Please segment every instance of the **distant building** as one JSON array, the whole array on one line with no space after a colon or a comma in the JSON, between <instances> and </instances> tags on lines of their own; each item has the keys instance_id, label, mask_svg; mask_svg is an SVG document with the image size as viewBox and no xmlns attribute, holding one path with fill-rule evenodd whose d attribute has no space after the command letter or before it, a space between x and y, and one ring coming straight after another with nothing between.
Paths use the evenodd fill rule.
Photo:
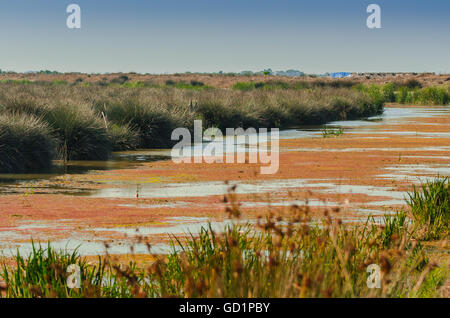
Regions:
<instances>
[{"instance_id":1,"label":"distant building","mask_svg":"<svg viewBox=\"0 0 450 318\"><path fill-rule=\"evenodd\" d=\"M332 72L334 73L330 73L330 77L333 78L340 78L351 77L352 75L352 73L350 72Z\"/></svg>"},{"instance_id":2,"label":"distant building","mask_svg":"<svg viewBox=\"0 0 450 318\"><path fill-rule=\"evenodd\" d=\"M241 75L245 76L260 75L272 75L290 77L300 77L305 76L305 73L301 71L297 70L291 69L284 71L273 71L273 70L269 68L262 71L257 72L247 71L242 71L238 74Z\"/></svg>"},{"instance_id":3,"label":"distant building","mask_svg":"<svg viewBox=\"0 0 450 318\"><path fill-rule=\"evenodd\" d=\"M301 77L305 75L304 72L298 71L299 70L294 70L290 69L292 70L282 71L277 71L275 74L279 76L296 77Z\"/></svg>"}]
</instances>

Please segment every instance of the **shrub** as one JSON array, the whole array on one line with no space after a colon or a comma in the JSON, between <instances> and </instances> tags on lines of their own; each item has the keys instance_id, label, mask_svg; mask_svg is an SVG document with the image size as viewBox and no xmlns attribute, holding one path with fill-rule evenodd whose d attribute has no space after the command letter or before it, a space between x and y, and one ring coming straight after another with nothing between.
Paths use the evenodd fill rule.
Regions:
<instances>
[{"instance_id":1,"label":"shrub","mask_svg":"<svg viewBox=\"0 0 450 318\"><path fill-rule=\"evenodd\" d=\"M128 80L129 82L129 77L125 75L122 75L118 77L111 80L111 83L115 84L119 84L121 85L127 82Z\"/></svg>"},{"instance_id":2,"label":"shrub","mask_svg":"<svg viewBox=\"0 0 450 318\"><path fill-rule=\"evenodd\" d=\"M427 87L419 92L417 95L416 100L420 103L426 104L445 105L449 102L450 102L450 98L449 93L444 89L446 88L434 87Z\"/></svg>"},{"instance_id":3,"label":"shrub","mask_svg":"<svg viewBox=\"0 0 450 318\"><path fill-rule=\"evenodd\" d=\"M190 84L193 86L204 86L204 83L200 81L195 80L191 80Z\"/></svg>"},{"instance_id":4,"label":"shrub","mask_svg":"<svg viewBox=\"0 0 450 318\"><path fill-rule=\"evenodd\" d=\"M418 80L414 79L410 79L405 82L405 86L410 89L421 88L422 88L422 85Z\"/></svg>"},{"instance_id":5,"label":"shrub","mask_svg":"<svg viewBox=\"0 0 450 318\"><path fill-rule=\"evenodd\" d=\"M123 87L132 88L141 87L145 87L146 83L145 83L141 81L135 81L131 82L126 82L122 84Z\"/></svg>"},{"instance_id":6,"label":"shrub","mask_svg":"<svg viewBox=\"0 0 450 318\"><path fill-rule=\"evenodd\" d=\"M395 102L396 98L395 93L395 84L393 83L388 83L384 85L382 89L382 94L385 102Z\"/></svg>"},{"instance_id":7,"label":"shrub","mask_svg":"<svg viewBox=\"0 0 450 318\"><path fill-rule=\"evenodd\" d=\"M194 90L198 90L209 89L210 87L201 82L197 81L191 81L190 83L186 83L186 82L181 81L179 82L178 82L173 86L179 89Z\"/></svg>"},{"instance_id":8,"label":"shrub","mask_svg":"<svg viewBox=\"0 0 450 318\"><path fill-rule=\"evenodd\" d=\"M61 80L56 80L51 83L54 85L66 85L68 84L67 81Z\"/></svg>"},{"instance_id":9,"label":"shrub","mask_svg":"<svg viewBox=\"0 0 450 318\"><path fill-rule=\"evenodd\" d=\"M396 96L396 102L401 104L405 104L407 100L408 96L408 91L407 87L401 86L403 87L400 87L398 92Z\"/></svg>"},{"instance_id":10,"label":"shrub","mask_svg":"<svg viewBox=\"0 0 450 318\"><path fill-rule=\"evenodd\" d=\"M246 91L250 90L255 89L255 83L251 82L238 82L234 84L232 88L236 90Z\"/></svg>"},{"instance_id":11,"label":"shrub","mask_svg":"<svg viewBox=\"0 0 450 318\"><path fill-rule=\"evenodd\" d=\"M379 106L384 104L385 101L383 93L380 87L375 85L370 85L367 91L367 92L372 99L374 100L375 104Z\"/></svg>"},{"instance_id":12,"label":"shrub","mask_svg":"<svg viewBox=\"0 0 450 318\"><path fill-rule=\"evenodd\" d=\"M260 89L265 87L265 83L261 82L257 82L254 84L254 88L256 89Z\"/></svg>"}]
</instances>

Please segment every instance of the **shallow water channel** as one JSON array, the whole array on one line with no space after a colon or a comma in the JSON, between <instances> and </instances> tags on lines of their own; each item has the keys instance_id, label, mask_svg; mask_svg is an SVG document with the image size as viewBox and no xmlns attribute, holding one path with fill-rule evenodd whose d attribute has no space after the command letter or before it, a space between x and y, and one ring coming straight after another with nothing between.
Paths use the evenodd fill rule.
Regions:
<instances>
[{"instance_id":1,"label":"shallow water channel","mask_svg":"<svg viewBox=\"0 0 450 318\"><path fill-rule=\"evenodd\" d=\"M440 139L449 141L437 146L420 145L416 147L393 146L357 148L351 146L331 148L311 147L281 147L279 152L313 152L320 156L322 152L334 152L409 151L403 158L418 160L416 164L399 164L383 167L376 177L378 181L373 184L350 184L331 178L273 178L265 180L235 180L230 182L237 185L236 194L268 194L304 188L312 189L320 194L362 194L375 199L352 207L364 217L372 213L390 213L395 212L386 207L404 205L405 191L389 186L389 182L399 181L413 183L431 179L437 175L450 176L450 122L436 124L428 121L421 122L420 118L437 118L450 115L450 107L387 107L382 115L361 120L332 122L326 125L331 128L342 128L345 135L358 135L359 139L374 140L391 136L402 136L433 140ZM189 204L182 199L226 195L230 185L220 181L149 182L144 184L137 182L133 178L109 180L106 174L103 180L88 178L101 172L139 169L144 164L171 159L171 150L139 150L114 153L109 161L95 162L82 161L69 163L65 166L55 161L55 168L44 173L26 174L0 174L0 196L57 195L104 199L132 199L138 197L144 199L174 199L150 204L137 203L133 201L117 203L121 207L131 207L146 210L165 208L178 208L181 212ZM89 230L104 233L111 232L133 236L135 232L143 235L154 235L173 234L190 232L195 233L208 224L209 217L191 217L180 215L167 218L162 226L139 226L136 232L136 228L122 227L94 227ZM30 251L32 245L23 235L25 230L39 231L58 228L65 229L61 222L31 220L0 227L0 249L4 255L12 254L11 248L17 248L26 253ZM71 250L79 246L79 253L87 255L96 255L104 252L104 244L99 240L94 240L72 233L63 239L53 240L48 236L54 246ZM302 127L280 131L280 140L321 138L323 126L318 127ZM444 127L444 132L436 132L431 129L423 131L393 130L392 126L409 124ZM298 199L285 198L271 203L274 206L303 205L305 201ZM307 203L312 206L338 206L340 202L329 200L310 199ZM110 244L110 254L129 253L129 246L122 244ZM255 144L247 142L234 145L238 152L256 151ZM89 181L64 183L59 181L67 177L80 175ZM267 202L245 201L241 203L243 207L256 208L265 206ZM167 244L153 244L153 252L160 253L167 251ZM211 226L218 230L229 222L213 220ZM135 253L146 253L146 246L135 245ZM199 207L207 208L209 203L195 203ZM214 142L223 143L223 139L215 139ZM416 155L410 151L421 153Z\"/></svg>"}]
</instances>

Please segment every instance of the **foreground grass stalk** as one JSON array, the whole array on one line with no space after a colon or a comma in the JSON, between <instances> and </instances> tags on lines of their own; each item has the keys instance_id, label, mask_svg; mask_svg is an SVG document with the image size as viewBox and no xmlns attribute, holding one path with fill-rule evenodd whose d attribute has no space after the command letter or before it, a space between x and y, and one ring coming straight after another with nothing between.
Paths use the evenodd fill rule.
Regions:
<instances>
[{"instance_id":1,"label":"foreground grass stalk","mask_svg":"<svg viewBox=\"0 0 450 318\"><path fill-rule=\"evenodd\" d=\"M407 202L416 223L421 229L420 235L425 239L436 239L448 237L450 225L450 181L448 177L443 178L438 178L432 181L427 181L419 187L414 186L413 192L409 193Z\"/></svg>"}]
</instances>

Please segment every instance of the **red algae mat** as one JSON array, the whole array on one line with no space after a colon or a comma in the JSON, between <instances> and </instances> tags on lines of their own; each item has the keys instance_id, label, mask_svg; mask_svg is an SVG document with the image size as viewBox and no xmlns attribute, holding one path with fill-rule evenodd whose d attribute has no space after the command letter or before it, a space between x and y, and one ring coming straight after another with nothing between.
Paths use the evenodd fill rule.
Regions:
<instances>
[{"instance_id":1,"label":"red algae mat","mask_svg":"<svg viewBox=\"0 0 450 318\"><path fill-rule=\"evenodd\" d=\"M115 245L115 254L129 253L128 246L137 235L143 235L154 247L169 242L167 233L180 235L188 231L194 232L211 220L218 228L226 222L225 204L223 198L230 186L236 184L235 196L243 212L243 219L253 220L271 210L283 210L294 204L310 206L312 213L320 217L325 209L341 207L343 219L350 222L365 219L370 215L379 216L399 210L404 204L405 192L422 179L450 175L450 110L442 107L443 113L438 116L408 117L360 127L354 130L345 128L342 136L327 138L321 136L280 140L279 171L272 175L261 175L259 164L205 164L176 164L169 160L143 163L124 169L102 171L94 170L84 174L65 175L14 184L7 187L10 191L0 195L0 249L24 247L33 240L43 242L56 242L61 246L70 241L89 246L83 253L92 255L104 253L104 242ZM65 189L77 189L82 191L60 191Z\"/></svg>"}]
</instances>

